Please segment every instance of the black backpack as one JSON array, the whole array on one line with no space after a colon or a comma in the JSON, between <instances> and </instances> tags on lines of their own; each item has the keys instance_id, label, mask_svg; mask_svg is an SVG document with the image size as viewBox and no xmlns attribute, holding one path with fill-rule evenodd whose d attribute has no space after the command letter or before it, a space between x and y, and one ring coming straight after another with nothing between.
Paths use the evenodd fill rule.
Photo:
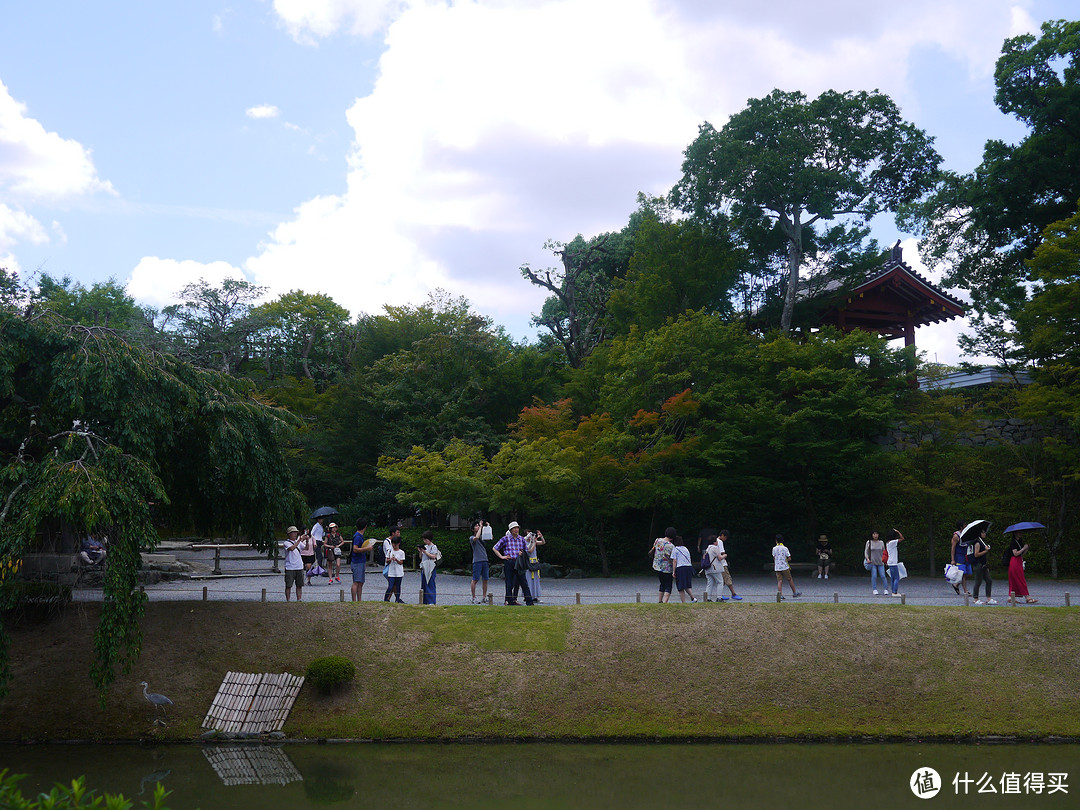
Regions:
<instances>
[{"instance_id":1,"label":"black backpack","mask_svg":"<svg viewBox=\"0 0 1080 810\"><path fill-rule=\"evenodd\" d=\"M373 557L377 565L386 565L386 558L383 543L377 543L373 548Z\"/></svg>"}]
</instances>

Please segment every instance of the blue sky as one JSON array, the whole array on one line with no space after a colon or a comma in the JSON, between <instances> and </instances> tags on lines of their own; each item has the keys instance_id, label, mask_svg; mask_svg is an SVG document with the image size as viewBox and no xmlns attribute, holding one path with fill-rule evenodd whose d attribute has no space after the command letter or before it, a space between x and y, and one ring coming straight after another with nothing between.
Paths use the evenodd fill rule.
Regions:
<instances>
[{"instance_id":1,"label":"blue sky","mask_svg":"<svg viewBox=\"0 0 1080 810\"><path fill-rule=\"evenodd\" d=\"M466 298L520 338L544 296L520 277L519 265L549 266L544 241L621 228L634 208L636 192L664 194L679 177L682 152L704 119L719 126L747 100L779 87L815 95L826 89L880 89L895 98L905 116L934 136L948 168L965 172L978 163L986 138L1019 139L1024 131L993 107L993 66L1004 39L1051 19L1075 17L1074 1L914 0L899 5L836 0L808 4L781 0L765 6L743 2L615 0L432 2L425 0L298 0L166 3L106 1L5 3L0 54L0 263L28 278L38 269L86 283L116 277L141 302L161 307L188 281L238 276L268 287L272 296L293 289L327 293L355 314L380 311L384 304L422 303L436 287ZM932 359L956 360L956 324L919 330L917 341ZM876 234L883 244L906 237L883 218Z\"/></svg>"}]
</instances>

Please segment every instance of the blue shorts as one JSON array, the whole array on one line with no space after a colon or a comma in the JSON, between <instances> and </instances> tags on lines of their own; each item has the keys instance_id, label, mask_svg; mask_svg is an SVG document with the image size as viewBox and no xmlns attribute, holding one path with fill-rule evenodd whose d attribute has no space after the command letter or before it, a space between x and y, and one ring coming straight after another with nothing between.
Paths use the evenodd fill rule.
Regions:
<instances>
[{"instance_id":1,"label":"blue shorts","mask_svg":"<svg viewBox=\"0 0 1080 810\"><path fill-rule=\"evenodd\" d=\"M487 581L489 578L489 562L485 560L486 561L477 561L472 563L472 578L473 582L481 580Z\"/></svg>"},{"instance_id":2,"label":"blue shorts","mask_svg":"<svg viewBox=\"0 0 1080 810\"><path fill-rule=\"evenodd\" d=\"M352 582L356 583L364 583L366 576L366 565L359 562L355 564L351 565Z\"/></svg>"}]
</instances>

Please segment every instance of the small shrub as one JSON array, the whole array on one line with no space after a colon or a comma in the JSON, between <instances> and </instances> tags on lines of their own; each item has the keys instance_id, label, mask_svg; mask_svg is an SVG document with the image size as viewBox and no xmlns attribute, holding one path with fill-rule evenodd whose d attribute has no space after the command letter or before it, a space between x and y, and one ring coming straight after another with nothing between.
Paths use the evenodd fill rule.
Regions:
<instances>
[{"instance_id":1,"label":"small shrub","mask_svg":"<svg viewBox=\"0 0 1080 810\"><path fill-rule=\"evenodd\" d=\"M355 677L356 669L352 661L342 656L329 656L312 660L307 669L306 678L322 692L328 692L350 681Z\"/></svg>"}]
</instances>

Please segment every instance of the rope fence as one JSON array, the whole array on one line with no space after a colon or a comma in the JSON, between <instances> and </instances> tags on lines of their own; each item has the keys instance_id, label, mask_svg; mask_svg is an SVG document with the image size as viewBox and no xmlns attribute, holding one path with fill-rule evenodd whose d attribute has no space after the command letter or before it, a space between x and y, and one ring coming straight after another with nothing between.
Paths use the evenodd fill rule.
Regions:
<instances>
[{"instance_id":1,"label":"rope fence","mask_svg":"<svg viewBox=\"0 0 1080 810\"><path fill-rule=\"evenodd\" d=\"M150 601L222 601L285 602L284 587L246 587L231 578L227 584L203 585L201 589L140 587ZM965 594L961 603L952 595L910 597L902 592L898 598L865 596L839 593L804 595L795 598L789 595L750 593L744 591L743 602L762 604L774 601L779 604L890 604L927 606L974 606L972 598ZM546 591L540 603L546 605L627 604L657 604L656 592L636 592L623 594L576 592L554 594ZM351 592L348 587L336 588L313 584L302 589L310 602L351 602ZM470 604L469 592L455 592L441 591L438 595L444 605ZM100 601L103 591L99 588L86 588L72 593L73 600L87 602ZM365 587L362 602L383 602L384 586L382 582L373 582L374 587ZM502 605L504 599L501 587L498 594L489 590L485 604L489 606ZM1011 593L1007 598L999 601L998 607L1024 604L1024 599ZM1061 593L1065 607L1071 607L1071 591ZM416 604L423 604L423 589L416 591ZM1042 599L1053 599L1058 595L1040 591ZM681 604L676 595L668 603ZM696 603L703 604L704 600L699 598ZM707 604L718 604L715 599ZM737 604L728 598L725 602Z\"/></svg>"}]
</instances>

